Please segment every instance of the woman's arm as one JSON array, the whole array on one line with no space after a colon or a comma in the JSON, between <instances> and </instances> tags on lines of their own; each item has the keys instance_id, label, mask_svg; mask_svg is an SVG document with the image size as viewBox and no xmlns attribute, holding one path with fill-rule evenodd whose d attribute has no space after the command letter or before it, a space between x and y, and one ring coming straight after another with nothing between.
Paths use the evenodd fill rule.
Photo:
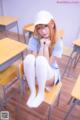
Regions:
<instances>
[{"instance_id":1,"label":"woman's arm","mask_svg":"<svg viewBox=\"0 0 80 120\"><path fill-rule=\"evenodd\" d=\"M51 40L47 39L45 41L44 51L44 55L47 59L49 62L49 49L50 41Z\"/></svg>"},{"instance_id":2,"label":"woman's arm","mask_svg":"<svg viewBox=\"0 0 80 120\"><path fill-rule=\"evenodd\" d=\"M63 39L62 41L61 39L57 41L55 45L53 50L52 51L52 60L51 60L53 64L58 63L56 64L60 65L63 52Z\"/></svg>"},{"instance_id":3,"label":"woman's arm","mask_svg":"<svg viewBox=\"0 0 80 120\"><path fill-rule=\"evenodd\" d=\"M52 55L49 60L50 64L56 63L55 62L55 60L58 65L59 67L61 60L61 58L57 57L56 57Z\"/></svg>"},{"instance_id":4,"label":"woman's arm","mask_svg":"<svg viewBox=\"0 0 80 120\"><path fill-rule=\"evenodd\" d=\"M38 40L37 42L36 38L32 37L29 39L28 48L28 53L31 54L32 54L36 57L37 56L37 52Z\"/></svg>"},{"instance_id":5,"label":"woman's arm","mask_svg":"<svg viewBox=\"0 0 80 120\"><path fill-rule=\"evenodd\" d=\"M44 47L42 46L41 45L39 52L38 56L39 55L40 56L44 56L43 51L44 51Z\"/></svg>"},{"instance_id":6,"label":"woman's arm","mask_svg":"<svg viewBox=\"0 0 80 120\"><path fill-rule=\"evenodd\" d=\"M49 62L49 50L50 40L46 39L45 40L44 38L40 40L40 47L39 54L38 55L46 57Z\"/></svg>"},{"instance_id":7,"label":"woman's arm","mask_svg":"<svg viewBox=\"0 0 80 120\"><path fill-rule=\"evenodd\" d=\"M44 55L47 59L49 62L49 50L48 46L45 46L44 49L43 55L44 53Z\"/></svg>"}]
</instances>

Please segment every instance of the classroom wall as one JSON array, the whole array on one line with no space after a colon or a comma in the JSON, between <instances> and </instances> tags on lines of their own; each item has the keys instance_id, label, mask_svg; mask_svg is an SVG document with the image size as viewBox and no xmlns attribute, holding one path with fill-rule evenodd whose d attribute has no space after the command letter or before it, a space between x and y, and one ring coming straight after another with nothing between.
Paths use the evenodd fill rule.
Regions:
<instances>
[{"instance_id":1,"label":"classroom wall","mask_svg":"<svg viewBox=\"0 0 80 120\"><path fill-rule=\"evenodd\" d=\"M42 9L50 11L53 15L55 19L58 29L59 29L63 28L64 30L65 35L64 36L64 44L66 44L66 45L71 47L72 46L72 42L76 37L77 39L79 35L80 21L80 3L58 3L56 2L61 0L27 0L29 1L25 0L3 0L4 10L4 15L15 16L19 18L19 23L18 21L19 25L20 33L22 33L22 27L27 23L33 22L34 20L35 14L40 10L44 10Z\"/></svg>"},{"instance_id":2,"label":"classroom wall","mask_svg":"<svg viewBox=\"0 0 80 120\"><path fill-rule=\"evenodd\" d=\"M0 17L1 15L1 0L0 2Z\"/></svg>"},{"instance_id":3,"label":"classroom wall","mask_svg":"<svg viewBox=\"0 0 80 120\"><path fill-rule=\"evenodd\" d=\"M2 0L0 0L0 16L4 15L3 14L3 4Z\"/></svg>"}]
</instances>

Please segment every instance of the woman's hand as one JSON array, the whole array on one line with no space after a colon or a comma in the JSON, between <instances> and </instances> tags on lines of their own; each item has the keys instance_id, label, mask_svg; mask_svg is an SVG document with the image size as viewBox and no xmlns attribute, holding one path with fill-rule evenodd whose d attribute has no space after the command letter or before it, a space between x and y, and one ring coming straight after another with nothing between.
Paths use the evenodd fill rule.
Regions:
<instances>
[{"instance_id":1,"label":"woman's hand","mask_svg":"<svg viewBox=\"0 0 80 120\"><path fill-rule=\"evenodd\" d=\"M42 47L44 47L46 40L44 39L40 39L41 48Z\"/></svg>"},{"instance_id":2,"label":"woman's hand","mask_svg":"<svg viewBox=\"0 0 80 120\"><path fill-rule=\"evenodd\" d=\"M49 47L51 42L49 39L46 39L45 43L45 47Z\"/></svg>"},{"instance_id":3,"label":"woman's hand","mask_svg":"<svg viewBox=\"0 0 80 120\"><path fill-rule=\"evenodd\" d=\"M49 39L44 39L44 38L40 40L40 43L42 47L49 47L50 43L51 43Z\"/></svg>"}]
</instances>

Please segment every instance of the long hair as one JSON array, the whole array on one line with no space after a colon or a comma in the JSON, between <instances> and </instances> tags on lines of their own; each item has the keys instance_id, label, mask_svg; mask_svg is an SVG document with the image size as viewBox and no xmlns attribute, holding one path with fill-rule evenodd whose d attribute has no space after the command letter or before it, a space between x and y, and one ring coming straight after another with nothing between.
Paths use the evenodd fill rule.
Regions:
<instances>
[{"instance_id":1,"label":"long hair","mask_svg":"<svg viewBox=\"0 0 80 120\"><path fill-rule=\"evenodd\" d=\"M50 32L50 37L51 43L49 47L49 56L51 56L52 52L53 49L57 39L56 38L56 33L57 29L56 31L56 25L54 21L55 20L50 19L52 20L48 23L48 27ZM41 39L41 37L37 31L36 27L35 27L33 35L35 36L33 37L37 37L35 38Z\"/></svg>"},{"instance_id":2,"label":"long hair","mask_svg":"<svg viewBox=\"0 0 80 120\"><path fill-rule=\"evenodd\" d=\"M52 52L53 49L57 39L56 38L56 33L57 29L56 31L56 25L54 21L52 20L51 20L48 25L50 32L50 37L51 43L49 47L49 56L51 56Z\"/></svg>"}]
</instances>

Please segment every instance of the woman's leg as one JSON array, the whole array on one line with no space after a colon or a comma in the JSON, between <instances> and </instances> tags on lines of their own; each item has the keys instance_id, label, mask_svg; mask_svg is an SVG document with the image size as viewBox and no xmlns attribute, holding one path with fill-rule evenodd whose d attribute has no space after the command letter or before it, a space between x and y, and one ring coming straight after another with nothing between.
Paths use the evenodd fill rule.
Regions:
<instances>
[{"instance_id":1,"label":"woman's leg","mask_svg":"<svg viewBox=\"0 0 80 120\"><path fill-rule=\"evenodd\" d=\"M38 93L34 101L33 107L37 107L42 103L44 99L44 95L45 87L47 79L49 79L53 77L54 75L52 71L51 70L50 72L51 68L46 58L42 56L38 56L36 59L36 75L38 87L39 88Z\"/></svg>"},{"instance_id":2,"label":"woman's leg","mask_svg":"<svg viewBox=\"0 0 80 120\"><path fill-rule=\"evenodd\" d=\"M31 54L29 54L29 56L28 54L24 60L24 73L28 83L29 89L30 87L30 92L31 92L30 96L26 104L30 107L31 107L32 102L33 102L36 95L35 84L35 56Z\"/></svg>"}]
</instances>

